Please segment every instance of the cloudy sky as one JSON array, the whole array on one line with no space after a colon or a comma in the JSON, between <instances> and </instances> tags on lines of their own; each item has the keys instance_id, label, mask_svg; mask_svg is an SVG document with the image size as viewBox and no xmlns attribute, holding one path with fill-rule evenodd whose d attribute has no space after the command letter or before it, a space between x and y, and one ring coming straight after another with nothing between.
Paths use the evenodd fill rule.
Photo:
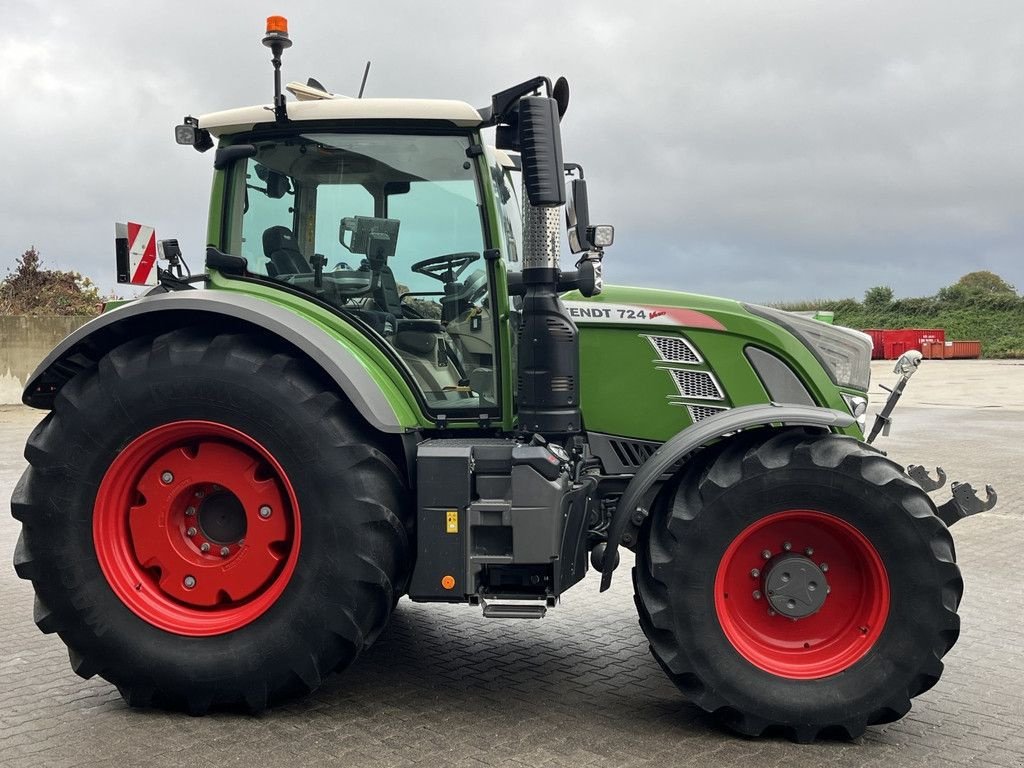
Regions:
<instances>
[{"instance_id":1,"label":"cloudy sky","mask_svg":"<svg viewBox=\"0 0 1024 768\"><path fill-rule=\"evenodd\" d=\"M185 3L5 0L0 32L3 160L0 274L33 243L49 265L80 270L109 287L113 273L113 222L129 219L155 225L160 237L177 236L193 262L201 262L212 157L173 144L172 129L182 116L271 100L269 53L260 43L265 15L286 14L295 46L285 54L285 81L315 76L333 91L355 93L365 59L374 61L366 95L458 98L483 106L491 93L537 73L568 76L573 100L562 126L567 158L584 163L590 184L592 218L616 225L617 242L605 261L609 282L664 286L759 301L861 295L870 285L890 284L900 296L929 294L972 269L991 269L1024 290L1024 6L1019 0L755 2L455 2L239 2Z\"/></svg>"}]
</instances>

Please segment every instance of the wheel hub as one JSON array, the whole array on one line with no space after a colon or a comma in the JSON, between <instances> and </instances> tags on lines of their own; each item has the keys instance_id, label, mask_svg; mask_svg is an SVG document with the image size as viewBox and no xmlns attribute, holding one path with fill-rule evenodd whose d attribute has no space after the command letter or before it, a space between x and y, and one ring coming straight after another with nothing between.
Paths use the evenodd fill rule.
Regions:
<instances>
[{"instance_id":1,"label":"wheel hub","mask_svg":"<svg viewBox=\"0 0 1024 768\"><path fill-rule=\"evenodd\" d=\"M112 462L97 493L93 521L93 537L100 566L116 595L138 616L162 629L184 635L203 636L229 632L251 622L271 606L282 593L296 565L300 532L296 496L281 466L267 450L248 435L225 425L200 421L178 421L152 429L128 444Z\"/></svg>"},{"instance_id":2,"label":"wheel hub","mask_svg":"<svg viewBox=\"0 0 1024 768\"><path fill-rule=\"evenodd\" d=\"M787 555L777 558L771 562L764 579L764 592L771 606L778 614L794 619L801 619L817 613L823 606L830 590L824 572L810 559L801 555Z\"/></svg>"},{"instance_id":3,"label":"wheel hub","mask_svg":"<svg viewBox=\"0 0 1024 768\"><path fill-rule=\"evenodd\" d=\"M238 497L229 491L219 490L204 499L196 512L199 527L205 537L214 543L226 545L235 544L244 538L247 528L245 509Z\"/></svg>"},{"instance_id":4,"label":"wheel hub","mask_svg":"<svg viewBox=\"0 0 1024 768\"><path fill-rule=\"evenodd\" d=\"M793 679L816 679L843 672L865 655L882 633L889 610L890 599L887 572L876 548L856 527L834 515L817 510L789 509L766 515L739 531L723 553L715 578L715 609L723 634L742 657L766 672Z\"/></svg>"}]
</instances>

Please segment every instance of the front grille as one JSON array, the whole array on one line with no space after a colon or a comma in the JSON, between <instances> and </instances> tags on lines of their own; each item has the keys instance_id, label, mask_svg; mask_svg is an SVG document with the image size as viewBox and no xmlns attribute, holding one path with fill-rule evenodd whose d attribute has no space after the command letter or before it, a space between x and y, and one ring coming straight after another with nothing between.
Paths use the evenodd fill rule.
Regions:
<instances>
[{"instance_id":1,"label":"front grille","mask_svg":"<svg viewBox=\"0 0 1024 768\"><path fill-rule=\"evenodd\" d=\"M708 371L678 370L673 369L669 371L682 397L691 399L714 400L723 400L724 396L714 378Z\"/></svg>"},{"instance_id":2,"label":"front grille","mask_svg":"<svg viewBox=\"0 0 1024 768\"><path fill-rule=\"evenodd\" d=\"M694 423L728 409L718 407L689 405L687 406L690 417Z\"/></svg>"},{"instance_id":3,"label":"front grille","mask_svg":"<svg viewBox=\"0 0 1024 768\"><path fill-rule=\"evenodd\" d=\"M648 339L661 359L667 362L673 362L695 364L703 362L701 357L693 345L686 339L679 337L647 336Z\"/></svg>"}]
</instances>

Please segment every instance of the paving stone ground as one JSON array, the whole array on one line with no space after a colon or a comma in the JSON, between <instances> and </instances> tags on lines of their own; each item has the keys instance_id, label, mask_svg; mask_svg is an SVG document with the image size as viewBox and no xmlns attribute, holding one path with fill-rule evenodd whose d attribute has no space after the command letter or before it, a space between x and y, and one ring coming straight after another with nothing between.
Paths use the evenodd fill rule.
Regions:
<instances>
[{"instance_id":1,"label":"paving stone ground","mask_svg":"<svg viewBox=\"0 0 1024 768\"><path fill-rule=\"evenodd\" d=\"M0 766L367 766L738 766L764 768L803 766L1024 766L1024 632L1021 564L1024 560L1024 410L1007 399L942 399L941 376L954 382L980 369L935 366L929 373L929 406L909 398L884 446L902 463L942 464L954 479L996 483L1001 499L996 511L960 522L953 531L966 584L960 641L946 657L946 673L937 686L916 700L911 714L897 723L872 729L858 741L795 745L780 739L747 740L721 730L681 698L651 657L636 620L625 560L611 591L600 596L593 573L541 621L483 620L475 608L402 603L381 639L351 669L308 698L257 717L217 713L203 718L128 709L111 685L100 679L82 680L71 671L64 646L56 636L43 636L32 623L32 591L10 567L19 525L1 508L0 516ZM23 467L21 446L40 414L21 408L0 409L0 498L5 504ZM1024 366L999 370L1006 392L1024 394Z\"/></svg>"}]
</instances>

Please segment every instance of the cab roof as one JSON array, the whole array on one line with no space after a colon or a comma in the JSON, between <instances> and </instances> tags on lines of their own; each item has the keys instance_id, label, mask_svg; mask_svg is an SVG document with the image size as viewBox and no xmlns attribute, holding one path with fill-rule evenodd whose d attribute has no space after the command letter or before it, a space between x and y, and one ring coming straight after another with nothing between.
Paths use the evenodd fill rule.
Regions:
<instances>
[{"instance_id":1,"label":"cab roof","mask_svg":"<svg viewBox=\"0 0 1024 768\"><path fill-rule=\"evenodd\" d=\"M294 121L379 120L416 120L448 122L457 127L470 128L480 125L483 121L479 112L467 103L454 100L381 98L355 99L336 96L332 98L308 100L292 100L287 103L288 117ZM272 105L266 104L232 109L205 114L199 117L199 127L209 130L214 137L251 130L256 124L271 123L275 120Z\"/></svg>"}]
</instances>

